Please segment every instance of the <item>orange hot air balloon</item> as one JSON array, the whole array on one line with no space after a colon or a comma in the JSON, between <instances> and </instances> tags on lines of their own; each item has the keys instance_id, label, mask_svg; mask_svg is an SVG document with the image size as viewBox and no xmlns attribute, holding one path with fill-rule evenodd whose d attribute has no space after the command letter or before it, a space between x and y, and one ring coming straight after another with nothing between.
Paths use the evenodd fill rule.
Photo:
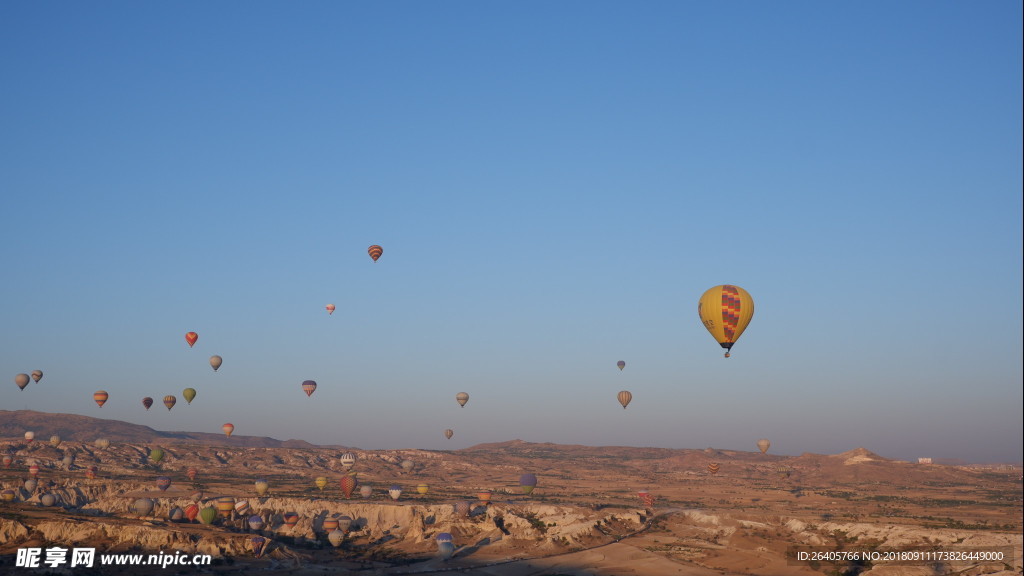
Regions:
<instances>
[{"instance_id":1,"label":"orange hot air balloon","mask_svg":"<svg viewBox=\"0 0 1024 576\"><path fill-rule=\"evenodd\" d=\"M340 478L340 485L342 492L345 496L346 499L350 498L354 490L357 486L358 482L354 474L349 474Z\"/></svg>"},{"instance_id":2,"label":"orange hot air balloon","mask_svg":"<svg viewBox=\"0 0 1024 576\"><path fill-rule=\"evenodd\" d=\"M336 310L336 306L333 304L328 304L327 306L326 304L326 309L330 316Z\"/></svg>"},{"instance_id":3,"label":"orange hot air balloon","mask_svg":"<svg viewBox=\"0 0 1024 576\"><path fill-rule=\"evenodd\" d=\"M194 345L198 339L198 334L195 332L188 332L185 336L186 341L190 347L194 346Z\"/></svg>"},{"instance_id":4,"label":"orange hot air balloon","mask_svg":"<svg viewBox=\"0 0 1024 576\"><path fill-rule=\"evenodd\" d=\"M368 253L374 262L375 262L379 259L383 252L383 248L378 245L373 245L368 248Z\"/></svg>"},{"instance_id":5,"label":"orange hot air balloon","mask_svg":"<svg viewBox=\"0 0 1024 576\"><path fill-rule=\"evenodd\" d=\"M102 407L107 400L109 396L107 392L102 390L98 390L100 391L95 392L93 396L94 400L98 405L98 406Z\"/></svg>"},{"instance_id":6,"label":"orange hot air balloon","mask_svg":"<svg viewBox=\"0 0 1024 576\"><path fill-rule=\"evenodd\" d=\"M234 429L235 428L233 424L229 423L225 423L222 427L222 429L228 438L229 437L230 437Z\"/></svg>"},{"instance_id":7,"label":"orange hot air balloon","mask_svg":"<svg viewBox=\"0 0 1024 576\"><path fill-rule=\"evenodd\" d=\"M617 397L619 402L622 406L625 409L632 400L632 394L628 391L623 390L619 392Z\"/></svg>"}]
</instances>

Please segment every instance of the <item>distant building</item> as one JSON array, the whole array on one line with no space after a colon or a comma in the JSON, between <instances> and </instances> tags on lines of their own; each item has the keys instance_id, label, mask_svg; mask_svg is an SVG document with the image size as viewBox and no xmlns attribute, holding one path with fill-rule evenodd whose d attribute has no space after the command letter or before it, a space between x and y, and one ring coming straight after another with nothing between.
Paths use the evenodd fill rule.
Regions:
<instances>
[{"instance_id":1,"label":"distant building","mask_svg":"<svg viewBox=\"0 0 1024 576\"><path fill-rule=\"evenodd\" d=\"M921 464L932 464L932 458L928 457L921 457L919 458L918 459L918 463Z\"/></svg>"}]
</instances>

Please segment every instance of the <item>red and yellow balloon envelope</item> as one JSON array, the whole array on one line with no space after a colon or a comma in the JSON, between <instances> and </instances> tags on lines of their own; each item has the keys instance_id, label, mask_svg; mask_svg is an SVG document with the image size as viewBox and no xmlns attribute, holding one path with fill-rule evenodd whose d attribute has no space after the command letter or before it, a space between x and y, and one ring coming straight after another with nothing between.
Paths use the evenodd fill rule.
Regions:
<instances>
[{"instance_id":1,"label":"red and yellow balloon envelope","mask_svg":"<svg viewBox=\"0 0 1024 576\"><path fill-rule=\"evenodd\" d=\"M109 395L106 391L101 390L94 392L93 398L99 407L102 407L106 402L109 397Z\"/></svg>"},{"instance_id":2,"label":"red and yellow balloon envelope","mask_svg":"<svg viewBox=\"0 0 1024 576\"><path fill-rule=\"evenodd\" d=\"M223 432L225 433L227 437L230 437L235 428L235 426L231 423L225 423L222 427Z\"/></svg>"},{"instance_id":3,"label":"red and yellow balloon envelope","mask_svg":"<svg viewBox=\"0 0 1024 576\"><path fill-rule=\"evenodd\" d=\"M312 393L316 390L317 386L317 382L310 380L306 380L301 385L302 389L308 397L312 395Z\"/></svg>"},{"instance_id":4,"label":"red and yellow balloon envelope","mask_svg":"<svg viewBox=\"0 0 1024 576\"><path fill-rule=\"evenodd\" d=\"M198 339L198 334L195 332L189 332L185 334L185 339L189 346L192 348Z\"/></svg>"},{"instance_id":5,"label":"red and yellow balloon envelope","mask_svg":"<svg viewBox=\"0 0 1024 576\"><path fill-rule=\"evenodd\" d=\"M371 245L368 249L368 253L375 263L381 256L383 252L383 248L378 245Z\"/></svg>"},{"instance_id":6,"label":"red and yellow balloon envelope","mask_svg":"<svg viewBox=\"0 0 1024 576\"><path fill-rule=\"evenodd\" d=\"M340 487L346 499L350 498L358 483L355 474L347 474L340 479Z\"/></svg>"},{"instance_id":7,"label":"red and yellow balloon envelope","mask_svg":"<svg viewBox=\"0 0 1024 576\"><path fill-rule=\"evenodd\" d=\"M732 285L720 285L707 290L700 299L698 305L698 314L705 327L722 347L726 349L725 357L728 358L732 347L747 327L754 313L754 303L750 294L740 287Z\"/></svg>"}]
</instances>

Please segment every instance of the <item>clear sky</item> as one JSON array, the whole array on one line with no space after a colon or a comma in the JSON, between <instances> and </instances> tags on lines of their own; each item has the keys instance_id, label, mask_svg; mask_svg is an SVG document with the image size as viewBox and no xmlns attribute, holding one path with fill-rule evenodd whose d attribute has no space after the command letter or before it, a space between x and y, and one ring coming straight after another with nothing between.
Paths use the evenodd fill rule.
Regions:
<instances>
[{"instance_id":1,"label":"clear sky","mask_svg":"<svg viewBox=\"0 0 1024 576\"><path fill-rule=\"evenodd\" d=\"M776 454L835 453L862 446L891 458L1022 459L1022 9L1021 2L587 2L0 2L0 260L5 281L0 284L0 407L74 413L124 420L160 429L216 432L229 420L237 433L367 448L455 448L502 440L750 450L765 436ZM743 286L757 302L754 319L727 359L697 318L696 301L706 289L725 282ZM13 376L36 369L46 376L19 392ZM635 395L627 411L615 399L623 388ZM91 399L97 388L111 394L102 410ZM159 404L166 393L180 397L170 413ZM309 399L299 387L308 378L320 385ZM385 247L377 264L366 253L371 243ZM180 398L185 386L199 390L191 406ZM219 373L206 363L213 353L225 358ZM465 409L454 401L459 390L472 395ZM189 330L201 335L193 349L183 339ZM139 403L145 395L158 401L148 413Z\"/></svg>"}]
</instances>

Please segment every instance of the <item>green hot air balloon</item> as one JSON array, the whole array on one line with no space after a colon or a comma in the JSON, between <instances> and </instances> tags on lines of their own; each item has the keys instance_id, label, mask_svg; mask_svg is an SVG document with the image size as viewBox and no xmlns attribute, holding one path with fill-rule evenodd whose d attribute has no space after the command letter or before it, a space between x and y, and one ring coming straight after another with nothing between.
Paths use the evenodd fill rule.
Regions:
<instances>
[{"instance_id":1,"label":"green hot air balloon","mask_svg":"<svg viewBox=\"0 0 1024 576\"><path fill-rule=\"evenodd\" d=\"M218 515L218 512L216 508L212 506L209 506L202 509L199 513L199 519L202 524L208 525L213 523L216 519Z\"/></svg>"},{"instance_id":2,"label":"green hot air balloon","mask_svg":"<svg viewBox=\"0 0 1024 576\"><path fill-rule=\"evenodd\" d=\"M196 390L193 388L187 388L183 390L182 394L189 405L196 396Z\"/></svg>"},{"instance_id":3,"label":"green hot air balloon","mask_svg":"<svg viewBox=\"0 0 1024 576\"><path fill-rule=\"evenodd\" d=\"M154 464L159 463L164 457L164 451L160 448L155 448L150 451L149 458Z\"/></svg>"}]
</instances>

